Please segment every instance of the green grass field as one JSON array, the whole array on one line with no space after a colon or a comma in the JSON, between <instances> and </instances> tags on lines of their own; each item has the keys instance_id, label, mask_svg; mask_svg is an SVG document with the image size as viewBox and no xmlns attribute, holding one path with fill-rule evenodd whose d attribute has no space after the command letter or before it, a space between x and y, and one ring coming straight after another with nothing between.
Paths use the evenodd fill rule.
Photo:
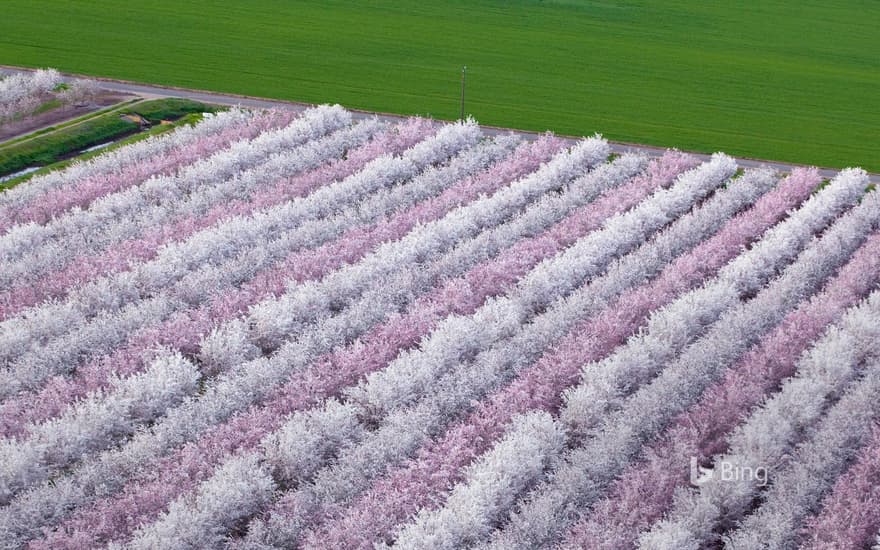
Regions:
<instances>
[{"instance_id":1,"label":"green grass field","mask_svg":"<svg viewBox=\"0 0 880 550\"><path fill-rule=\"evenodd\" d=\"M598 2L572 1L361 2L262 0L239 2L157 0L139 3L104 0L4 0L0 20L0 64L56 67L62 70L131 80L312 102L337 102L353 108L458 118L460 66L468 65L467 112L486 124L582 135L599 131L611 139L705 151L723 150L738 155L835 167L857 164L880 172L880 38L880 4L871 0L724 2L691 0Z\"/></svg>"}]
</instances>

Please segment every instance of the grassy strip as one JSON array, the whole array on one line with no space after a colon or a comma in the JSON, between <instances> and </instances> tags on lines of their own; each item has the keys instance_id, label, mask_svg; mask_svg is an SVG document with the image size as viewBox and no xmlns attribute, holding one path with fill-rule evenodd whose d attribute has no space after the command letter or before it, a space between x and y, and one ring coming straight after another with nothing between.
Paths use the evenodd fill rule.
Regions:
<instances>
[{"instance_id":1,"label":"grassy strip","mask_svg":"<svg viewBox=\"0 0 880 550\"><path fill-rule=\"evenodd\" d=\"M52 163L35 171L4 182L0 183L0 192L25 182L35 177L66 168L72 164L88 160L97 156L121 147L155 136L166 133L180 126L196 124L203 118L200 112L186 115L170 124L163 124L154 126L144 131L122 139L107 147L102 149L81 154L75 157Z\"/></svg>"},{"instance_id":2,"label":"grassy strip","mask_svg":"<svg viewBox=\"0 0 880 550\"><path fill-rule=\"evenodd\" d=\"M56 125L46 127L25 135L0 143L0 150L22 142L30 140L36 137L57 131L80 123L87 120L98 117L104 114L118 110L121 106L130 105L144 100L140 98L135 98L119 104L116 104L102 109L81 115L75 118L70 119Z\"/></svg>"},{"instance_id":3,"label":"grassy strip","mask_svg":"<svg viewBox=\"0 0 880 550\"><path fill-rule=\"evenodd\" d=\"M167 98L155 100L146 101L124 110L122 112L128 114L136 114L144 118L152 124L157 124L164 120L175 120L185 115L196 113L209 112L213 112L217 108L198 102L181 98Z\"/></svg>"},{"instance_id":4,"label":"grassy strip","mask_svg":"<svg viewBox=\"0 0 880 550\"><path fill-rule=\"evenodd\" d=\"M38 107L32 114L41 114L61 107L65 104L59 99L52 99L45 102Z\"/></svg>"},{"instance_id":5,"label":"grassy strip","mask_svg":"<svg viewBox=\"0 0 880 550\"><path fill-rule=\"evenodd\" d=\"M139 131L141 125L122 116L126 114L137 114L153 125L163 120L177 119L185 115L210 111L215 109L201 103L183 99L173 98L141 102L121 110L115 110L74 125L15 144L0 149L0 176L16 172L29 167L56 163L83 149L128 135Z\"/></svg>"},{"instance_id":6,"label":"grassy strip","mask_svg":"<svg viewBox=\"0 0 880 550\"><path fill-rule=\"evenodd\" d=\"M122 118L115 114L108 114L72 127L65 129L5 148L0 150L0 175L10 174L35 165L51 164L74 152L136 132L141 128L138 124Z\"/></svg>"},{"instance_id":7,"label":"grassy strip","mask_svg":"<svg viewBox=\"0 0 880 550\"><path fill-rule=\"evenodd\" d=\"M32 111L20 112L3 122L0 122L0 126L20 121L28 117L44 113L58 108L64 105L60 99L52 99L43 103L33 110Z\"/></svg>"}]
</instances>

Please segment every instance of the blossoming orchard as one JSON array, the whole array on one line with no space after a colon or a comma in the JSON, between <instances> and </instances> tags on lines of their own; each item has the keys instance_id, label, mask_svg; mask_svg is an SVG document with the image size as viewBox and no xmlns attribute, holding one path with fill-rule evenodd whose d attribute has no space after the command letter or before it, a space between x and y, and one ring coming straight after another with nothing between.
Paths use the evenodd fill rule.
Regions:
<instances>
[{"instance_id":1,"label":"blossoming orchard","mask_svg":"<svg viewBox=\"0 0 880 550\"><path fill-rule=\"evenodd\" d=\"M861 169L845 169L825 182L816 169L743 168L721 152L705 160L673 150L651 157L636 153L615 154L600 135L574 142L547 135L487 134L476 122L358 117L336 105L301 111L232 108L41 175L0 193L0 542L4 548L332 548L653 549L862 548L877 543L880 517L880 198ZM57 72L0 85L0 115L34 109L34 97L56 85Z\"/></svg>"}]
</instances>

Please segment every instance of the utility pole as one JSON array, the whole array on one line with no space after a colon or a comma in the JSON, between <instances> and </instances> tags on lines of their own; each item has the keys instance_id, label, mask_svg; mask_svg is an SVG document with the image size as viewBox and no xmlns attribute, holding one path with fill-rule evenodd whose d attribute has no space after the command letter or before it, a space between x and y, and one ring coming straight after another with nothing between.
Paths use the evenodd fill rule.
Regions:
<instances>
[{"instance_id":1,"label":"utility pole","mask_svg":"<svg viewBox=\"0 0 880 550\"><path fill-rule=\"evenodd\" d=\"M464 116L465 110L464 111L465 99L465 95L466 75L467 67L463 66L462 70L461 83L460 111L460 120L464 120Z\"/></svg>"}]
</instances>

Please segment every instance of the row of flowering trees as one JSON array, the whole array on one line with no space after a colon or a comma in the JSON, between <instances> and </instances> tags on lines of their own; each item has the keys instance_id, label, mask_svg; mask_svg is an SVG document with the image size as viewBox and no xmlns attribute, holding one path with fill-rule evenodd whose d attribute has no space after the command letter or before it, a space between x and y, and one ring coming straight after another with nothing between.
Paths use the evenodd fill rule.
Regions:
<instances>
[{"instance_id":1,"label":"row of flowering trees","mask_svg":"<svg viewBox=\"0 0 880 550\"><path fill-rule=\"evenodd\" d=\"M0 78L0 124L21 117L31 114L48 100L55 99L67 104L78 104L91 100L101 91L94 80L76 79L68 83L64 82L59 72L54 69L41 69L33 72L26 72L11 74Z\"/></svg>"},{"instance_id":2,"label":"row of flowering trees","mask_svg":"<svg viewBox=\"0 0 880 550\"><path fill-rule=\"evenodd\" d=\"M845 170L825 186L814 169L739 171L734 159L719 153L704 162L673 150L655 158L628 153L610 159L610 145L598 135L572 144L546 134L528 142L511 134L487 137L473 120L444 125L416 118L393 123L354 118L340 107L321 106L300 113L233 111L33 180L0 198L0 313L0 533L7 548L91 548L107 544L143 548L373 548L703 547L764 548L870 544L880 528L876 507L877 450L880 253L880 200L861 170ZM725 471L767 471L768 477L725 478ZM711 473L695 482L688 477L692 463Z\"/></svg>"}]
</instances>

